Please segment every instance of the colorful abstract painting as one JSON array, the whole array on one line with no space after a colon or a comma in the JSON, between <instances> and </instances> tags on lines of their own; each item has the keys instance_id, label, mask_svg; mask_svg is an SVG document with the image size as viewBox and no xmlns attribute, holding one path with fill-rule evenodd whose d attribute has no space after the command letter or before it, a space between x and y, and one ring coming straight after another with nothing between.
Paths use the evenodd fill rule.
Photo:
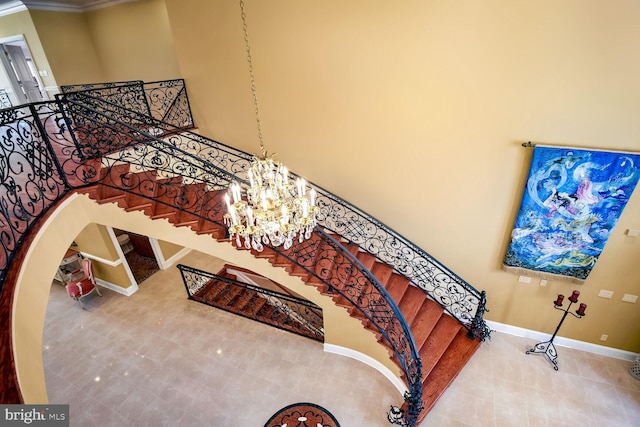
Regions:
<instances>
[{"instance_id":1,"label":"colorful abstract painting","mask_svg":"<svg viewBox=\"0 0 640 427\"><path fill-rule=\"evenodd\" d=\"M592 270L635 187L640 175L640 154L553 147L535 146L531 165L521 204L504 261L504 270L521 273L532 272L540 277L566 278L576 282L583 282Z\"/></svg>"}]
</instances>

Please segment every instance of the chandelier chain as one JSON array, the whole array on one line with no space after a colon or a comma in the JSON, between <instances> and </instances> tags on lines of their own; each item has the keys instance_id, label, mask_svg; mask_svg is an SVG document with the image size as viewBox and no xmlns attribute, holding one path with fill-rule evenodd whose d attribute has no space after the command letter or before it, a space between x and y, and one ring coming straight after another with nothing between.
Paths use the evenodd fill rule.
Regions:
<instances>
[{"instance_id":1,"label":"chandelier chain","mask_svg":"<svg viewBox=\"0 0 640 427\"><path fill-rule=\"evenodd\" d=\"M246 52L261 153L261 157L254 156L246 172L249 186L242 186L237 181L230 184L228 192L224 196L228 211L224 215L224 220L227 225L230 239L235 238L237 246L262 252L264 245L283 246L286 251L291 247L295 238L301 243L310 238L317 223L317 216L319 209L316 203L316 191L312 188L308 191L306 181L300 177L292 179L286 167L272 158L266 151L264 146L255 79L248 33L244 0L239 0ZM243 197L243 189L246 193Z\"/></svg>"},{"instance_id":2,"label":"chandelier chain","mask_svg":"<svg viewBox=\"0 0 640 427\"><path fill-rule=\"evenodd\" d=\"M248 69L249 71L251 88L257 127L259 141L262 158L266 158L267 156L264 145L262 130L256 86L250 46L246 18L245 5L244 0L240 0L241 17L244 36L245 48L247 56Z\"/></svg>"}]
</instances>

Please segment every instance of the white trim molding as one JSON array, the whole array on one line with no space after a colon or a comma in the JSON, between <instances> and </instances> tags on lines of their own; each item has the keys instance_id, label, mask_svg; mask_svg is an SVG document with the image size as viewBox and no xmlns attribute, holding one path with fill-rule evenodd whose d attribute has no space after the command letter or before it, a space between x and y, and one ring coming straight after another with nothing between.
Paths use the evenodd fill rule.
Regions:
<instances>
[{"instance_id":1,"label":"white trim molding","mask_svg":"<svg viewBox=\"0 0 640 427\"><path fill-rule=\"evenodd\" d=\"M172 266L173 265L188 253L192 250L191 249L185 247L168 259L162 259L162 263L160 266L161 269L166 269Z\"/></svg>"},{"instance_id":2,"label":"white trim molding","mask_svg":"<svg viewBox=\"0 0 640 427\"><path fill-rule=\"evenodd\" d=\"M114 260L108 260L88 253L81 251L80 250L80 254L84 257L82 258L86 258L99 262L99 263L108 265L112 267L115 267L119 265L124 264L123 263L122 259Z\"/></svg>"},{"instance_id":3,"label":"white trim molding","mask_svg":"<svg viewBox=\"0 0 640 427\"><path fill-rule=\"evenodd\" d=\"M126 259L121 247L118 241L114 231L112 227L106 225L106 229L111 239L112 244L115 249L118 256L117 264L122 264L128 277L130 282L130 286L126 288L128 290L132 288L130 295L138 290L137 282L127 262L124 262Z\"/></svg>"},{"instance_id":4,"label":"white trim molding","mask_svg":"<svg viewBox=\"0 0 640 427\"><path fill-rule=\"evenodd\" d=\"M51 96L51 99L53 99L54 95L61 93L60 87L58 86L47 86L43 89Z\"/></svg>"},{"instance_id":5,"label":"white trim molding","mask_svg":"<svg viewBox=\"0 0 640 427\"><path fill-rule=\"evenodd\" d=\"M81 13L85 12L109 7L132 2L137 0L65 0L53 1L31 0L17 0L4 4L0 5L0 17L27 10L41 10L61 12Z\"/></svg>"},{"instance_id":6,"label":"white trim molding","mask_svg":"<svg viewBox=\"0 0 640 427\"><path fill-rule=\"evenodd\" d=\"M27 7L20 1L13 1L8 3L0 5L0 16L5 16L27 10Z\"/></svg>"},{"instance_id":7,"label":"white trim molding","mask_svg":"<svg viewBox=\"0 0 640 427\"><path fill-rule=\"evenodd\" d=\"M557 336L554 340L554 344L558 346L575 349L596 354L623 360L634 361L639 354L628 351L613 348ZM487 320L486 322L490 329L500 332L520 337L533 339L539 342L549 341L551 334L540 332Z\"/></svg>"},{"instance_id":8,"label":"white trim molding","mask_svg":"<svg viewBox=\"0 0 640 427\"><path fill-rule=\"evenodd\" d=\"M100 286L126 296L130 296L134 294L139 288L137 284L134 284L126 288L123 288L110 282L105 281L101 279L96 278L96 284L100 285Z\"/></svg>"},{"instance_id":9,"label":"white trim molding","mask_svg":"<svg viewBox=\"0 0 640 427\"><path fill-rule=\"evenodd\" d=\"M148 236L147 236L155 256L156 261L160 269L164 270L170 267L181 258L187 254L192 249L188 248L184 248L179 251L171 257L169 259L165 259L161 248L159 244L158 239Z\"/></svg>"},{"instance_id":10,"label":"white trim molding","mask_svg":"<svg viewBox=\"0 0 640 427\"><path fill-rule=\"evenodd\" d=\"M401 395L404 395L406 391L408 391L405 385L400 378L399 378L389 369L381 363L369 356L355 350L340 346L337 345L324 343L324 351L330 353L337 354L352 358L371 367L379 372L383 375L394 385Z\"/></svg>"}]
</instances>

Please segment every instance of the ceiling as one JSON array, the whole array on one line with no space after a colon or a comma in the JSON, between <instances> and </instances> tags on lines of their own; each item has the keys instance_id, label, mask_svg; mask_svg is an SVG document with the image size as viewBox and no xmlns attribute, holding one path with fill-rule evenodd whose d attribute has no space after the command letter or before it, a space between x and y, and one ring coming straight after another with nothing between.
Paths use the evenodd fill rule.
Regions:
<instances>
[{"instance_id":1,"label":"ceiling","mask_svg":"<svg viewBox=\"0 0 640 427\"><path fill-rule=\"evenodd\" d=\"M25 10L25 7L29 9L47 10L73 12L81 12L106 7L117 4L130 2L136 0L0 0L0 14L14 13L21 10Z\"/></svg>"}]
</instances>

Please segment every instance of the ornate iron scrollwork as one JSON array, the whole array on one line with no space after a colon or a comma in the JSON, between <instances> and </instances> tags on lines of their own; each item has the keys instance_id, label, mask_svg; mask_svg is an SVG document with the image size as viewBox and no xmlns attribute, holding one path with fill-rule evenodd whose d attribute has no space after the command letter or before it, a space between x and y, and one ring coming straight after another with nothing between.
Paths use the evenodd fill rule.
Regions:
<instances>
[{"instance_id":1,"label":"ornate iron scrollwork","mask_svg":"<svg viewBox=\"0 0 640 427\"><path fill-rule=\"evenodd\" d=\"M218 223L222 228L223 203L214 190L226 189L232 180L247 185L247 175L252 155L184 130L192 121L183 80L147 84L138 81L65 87L55 102L41 103L0 111L0 214L2 249L0 261L2 279L23 236L42 214L71 188L78 188L100 182L101 187L153 200L162 215L161 205L179 209L181 217ZM371 273L339 243L322 231L330 230L391 266L442 306L468 329L470 338L485 339L491 333L484 320L485 296L415 245L374 218L316 185L319 229L314 238L281 254L326 284L327 288L357 307L365 318L372 322L395 351L409 386L409 392L405 397L406 409L391 410L390 416L396 417L399 410L406 425L414 425L421 408L421 362L407 326L393 301Z\"/></svg>"},{"instance_id":2,"label":"ornate iron scrollwork","mask_svg":"<svg viewBox=\"0 0 640 427\"><path fill-rule=\"evenodd\" d=\"M286 294L278 292L180 264L177 267L180 271L190 299L215 307L230 311L241 301L246 304L244 309L239 314L245 317L322 342L324 341L324 334L322 314L322 309L318 306L309 301ZM219 286L213 289L212 282L216 282Z\"/></svg>"}]
</instances>

